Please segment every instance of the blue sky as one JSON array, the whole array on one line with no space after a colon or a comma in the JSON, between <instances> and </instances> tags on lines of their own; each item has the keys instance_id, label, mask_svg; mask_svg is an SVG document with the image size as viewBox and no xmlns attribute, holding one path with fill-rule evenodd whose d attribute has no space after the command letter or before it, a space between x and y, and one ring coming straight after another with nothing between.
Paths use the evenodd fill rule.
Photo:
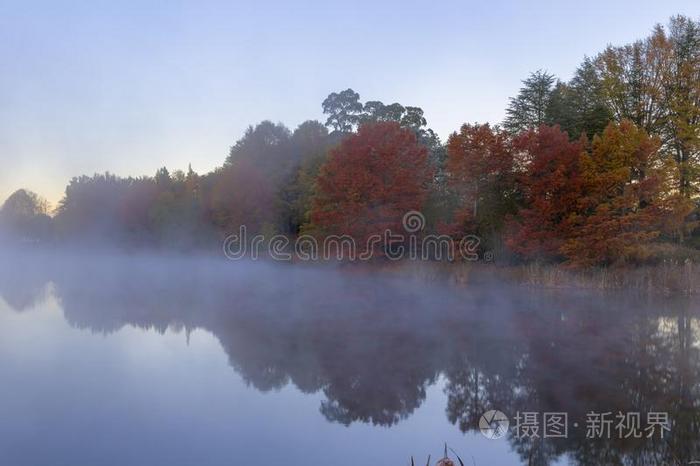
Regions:
<instances>
[{"instance_id":1,"label":"blue sky","mask_svg":"<svg viewBox=\"0 0 700 466\"><path fill-rule=\"evenodd\" d=\"M677 13L700 17L698 0L549 2L545 1L440 2L387 1L317 2L141 2L65 1L40 2L0 0L0 200L22 186L34 190L56 203L71 176L109 171L122 175L153 174L159 166L185 169L189 163L200 173L221 165L229 149L249 124L265 119L281 121L292 128L307 119L322 119L321 102L329 92L352 87L365 99L422 106L430 125L444 138L464 121L500 122L509 99L529 72L542 67L567 80L584 56L597 53L610 43L619 45L647 35L654 25Z\"/></svg>"}]
</instances>

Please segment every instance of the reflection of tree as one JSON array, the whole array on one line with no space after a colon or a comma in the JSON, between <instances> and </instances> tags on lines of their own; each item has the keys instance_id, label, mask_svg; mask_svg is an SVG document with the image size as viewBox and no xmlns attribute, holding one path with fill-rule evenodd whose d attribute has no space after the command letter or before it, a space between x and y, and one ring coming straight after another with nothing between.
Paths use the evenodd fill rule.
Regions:
<instances>
[{"instance_id":1,"label":"reflection of tree","mask_svg":"<svg viewBox=\"0 0 700 466\"><path fill-rule=\"evenodd\" d=\"M133 264L115 259L46 270L41 274L14 274L15 283L0 281L0 292L6 298L18 290L41 290L50 278L70 324L97 332L112 332L127 324L162 332L169 328L204 329L217 336L233 367L251 385L262 391L279 389L290 382L306 393L321 392L325 397L319 409L327 419L347 425L355 421L390 426L411 415L426 397L426 388L444 375L448 419L462 431L475 430L480 416L488 409L500 409L513 419L517 412L567 412L570 426L568 439L508 439L525 464L549 464L563 455L580 465L619 464L676 464L700 457L700 358L697 307L687 300L652 301L629 297L592 297L483 288L464 292L395 281L345 271L275 268L258 263L239 267L228 264L189 264L185 259ZM586 413L667 411L674 425L665 439L586 439Z\"/></svg>"},{"instance_id":2,"label":"reflection of tree","mask_svg":"<svg viewBox=\"0 0 700 466\"><path fill-rule=\"evenodd\" d=\"M249 383L262 390L278 388L291 381L305 392L322 390L328 399L322 403L321 411L330 420L346 424L357 421L388 425L408 416L425 399L425 388L436 379L438 369L430 359L433 355L428 349L434 344L434 335L413 331L412 325L397 325L410 311L411 296L404 298L405 306L392 309L386 305L382 290L370 282L351 280L341 285L323 284L324 294L301 292L283 303L270 304L258 299L238 300L247 310L239 308L237 312L225 314L225 322L220 320L211 329L219 338L231 359L231 363Z\"/></svg>"},{"instance_id":3,"label":"reflection of tree","mask_svg":"<svg viewBox=\"0 0 700 466\"><path fill-rule=\"evenodd\" d=\"M353 354L342 354L340 360L331 360L332 356L327 353L324 359L324 367L327 371L327 383L323 389L327 399L322 405L321 411L327 418L347 425L355 421L369 422L382 425L391 425L406 417L420 406L426 395L426 387L435 381L437 368L431 365L420 353L424 343L424 337L405 333L388 336L384 330L368 329L371 333L362 335L363 342L358 341L352 342L353 338L338 339L336 344L347 345L358 344L359 353Z\"/></svg>"},{"instance_id":4,"label":"reflection of tree","mask_svg":"<svg viewBox=\"0 0 700 466\"><path fill-rule=\"evenodd\" d=\"M439 371L435 349L441 345L438 331L416 331L414 318L426 304L418 291L399 285L387 295L387 288L359 275L341 280L335 275L305 272L296 280L277 281L280 271L257 264L243 276L229 264L195 272L184 272L183 264L140 263L137 270L125 260L102 265L88 264L56 274L56 293L63 306L66 319L74 326L98 332L113 332L127 324L163 332L170 327L200 328L210 331L218 338L229 357L230 363L247 383L262 391L276 390L291 382L307 393L321 391L327 396L320 409L329 420L346 424L358 421L390 426L411 414L425 399L426 387L435 381ZM308 289L309 283L314 283L318 288Z\"/></svg>"},{"instance_id":5,"label":"reflection of tree","mask_svg":"<svg viewBox=\"0 0 700 466\"><path fill-rule=\"evenodd\" d=\"M518 330L509 336L511 364L487 364L471 361L462 368L448 373L448 417L464 431L474 429L479 415L486 409L499 409L512 415L518 412L568 412L570 429L567 439L509 439L525 464L549 464L558 456L567 453L572 460L581 465L618 464L683 464L697 456L700 445L698 434L698 382L700 371L697 343L697 319L690 317L689 302L651 303L636 299L609 298L605 303L590 303L588 299L579 301L569 296L561 300L554 296L530 303L532 310L525 310L512 316ZM619 439L614 431L611 439L586 439L585 421L587 412L597 412L639 412L643 415L652 411L668 412L673 424L671 434L664 439ZM495 334L482 332L485 345ZM577 419L580 429L570 427Z\"/></svg>"},{"instance_id":6,"label":"reflection of tree","mask_svg":"<svg viewBox=\"0 0 700 466\"><path fill-rule=\"evenodd\" d=\"M14 257L0 257L0 263L4 263L4 267L0 267L0 295L11 308L18 312L26 311L42 301L46 296L47 287L49 279L45 269L32 262L21 261Z\"/></svg>"}]
</instances>

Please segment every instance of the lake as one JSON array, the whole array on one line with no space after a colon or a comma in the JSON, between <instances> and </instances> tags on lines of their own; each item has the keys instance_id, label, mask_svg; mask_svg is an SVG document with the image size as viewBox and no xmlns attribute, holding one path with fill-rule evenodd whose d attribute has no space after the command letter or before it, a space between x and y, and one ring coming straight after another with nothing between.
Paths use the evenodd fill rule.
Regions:
<instances>
[{"instance_id":1,"label":"lake","mask_svg":"<svg viewBox=\"0 0 700 466\"><path fill-rule=\"evenodd\" d=\"M467 289L354 267L320 267L196 258L97 253L90 255L3 255L0 274L0 464L9 466L144 465L370 465L423 464L430 453L434 465L446 443L469 465L568 464L685 464L700 459L700 377L699 304L690 298L653 298L627 294L603 295L571 290L541 291L485 281ZM499 432L490 416L480 430L484 414L494 409L505 414L509 426Z\"/></svg>"}]
</instances>

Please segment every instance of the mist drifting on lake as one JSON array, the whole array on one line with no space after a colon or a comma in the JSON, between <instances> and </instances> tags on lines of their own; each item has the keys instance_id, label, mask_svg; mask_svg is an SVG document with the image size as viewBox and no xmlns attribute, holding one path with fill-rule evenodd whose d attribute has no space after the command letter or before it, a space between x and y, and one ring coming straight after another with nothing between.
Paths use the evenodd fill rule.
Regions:
<instances>
[{"instance_id":1,"label":"mist drifting on lake","mask_svg":"<svg viewBox=\"0 0 700 466\"><path fill-rule=\"evenodd\" d=\"M638 460L696 454L698 437L690 438L699 415L696 404L699 375L697 304L683 299L656 301L636 296L594 296L581 292L531 290L486 280L473 287L457 287L439 278L429 282L410 273L377 273L362 267L293 265L259 261L230 262L218 257L105 252L16 254L4 252L0 269L0 367L4 374L0 450L2 464L65 464L97 462L101 464L190 464L205 457L207 464L230 464L231 456L251 463L261 454L285 464L307 464L311 457L337 464L406 463L411 454L418 458L437 455L446 441L464 458L474 457L478 464L526 464L529 455L539 455L543 464L588 462L605 455ZM570 430L568 438L531 442L511 436L489 441L478 432L478 420L487 409L498 409L511 416L523 411L566 412L583 427ZM653 411L668 411L674 425L663 440L587 440L584 421L589 411Z\"/></svg>"}]
</instances>

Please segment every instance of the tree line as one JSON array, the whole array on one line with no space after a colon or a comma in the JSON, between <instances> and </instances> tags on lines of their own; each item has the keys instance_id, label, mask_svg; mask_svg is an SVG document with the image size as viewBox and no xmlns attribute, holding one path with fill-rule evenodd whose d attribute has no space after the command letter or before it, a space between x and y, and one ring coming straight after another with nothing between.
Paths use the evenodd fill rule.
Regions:
<instances>
[{"instance_id":1,"label":"tree line","mask_svg":"<svg viewBox=\"0 0 700 466\"><path fill-rule=\"evenodd\" d=\"M555 261L577 266L628 264L697 257L700 244L699 211L700 167L700 21L676 15L665 26L657 25L649 36L624 46L610 46L594 57L586 57L567 83L542 70L532 73L510 102L502 125L464 124L443 143L429 126L420 107L361 100L353 89L332 93L321 103L327 121L306 121L292 131L280 123L265 121L249 127L220 167L207 174L161 169L152 177L122 178L108 173L72 178L52 216L42 198L23 189L11 195L0 211L3 234L35 241L78 242L110 240L120 244L191 248L215 244L244 224L250 233L297 235L347 234L360 241L387 229L400 231L402 216L409 210L421 211L427 220L424 232L459 237L469 233L481 238L481 248L498 251L500 257L523 261Z\"/></svg>"}]
</instances>

